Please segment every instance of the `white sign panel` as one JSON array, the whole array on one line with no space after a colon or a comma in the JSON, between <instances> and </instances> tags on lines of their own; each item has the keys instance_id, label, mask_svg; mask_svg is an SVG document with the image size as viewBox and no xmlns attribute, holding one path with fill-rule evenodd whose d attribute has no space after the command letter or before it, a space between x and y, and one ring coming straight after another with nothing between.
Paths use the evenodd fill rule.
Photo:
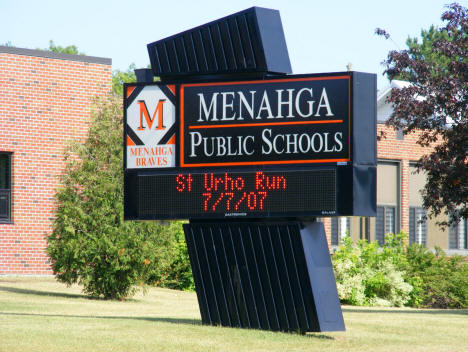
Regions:
<instances>
[{"instance_id":1,"label":"white sign panel","mask_svg":"<svg viewBox=\"0 0 468 352\"><path fill-rule=\"evenodd\" d=\"M142 87L127 87L127 99L131 98L126 111L127 119L126 152L127 169L156 168L161 168L174 167L176 155L175 144L175 108L170 95L174 92L167 86L162 87L155 85Z\"/></svg>"}]
</instances>

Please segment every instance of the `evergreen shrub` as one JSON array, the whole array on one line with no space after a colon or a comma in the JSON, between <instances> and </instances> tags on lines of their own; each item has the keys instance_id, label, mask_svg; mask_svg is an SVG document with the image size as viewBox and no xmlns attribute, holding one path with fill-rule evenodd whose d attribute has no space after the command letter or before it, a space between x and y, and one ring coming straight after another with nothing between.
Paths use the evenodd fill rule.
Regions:
<instances>
[{"instance_id":1,"label":"evergreen shrub","mask_svg":"<svg viewBox=\"0 0 468 352\"><path fill-rule=\"evenodd\" d=\"M136 287L148 284L157 284L178 288L192 288L190 278L191 274L180 222L172 222L167 225L163 225L153 222L123 220L123 167L122 128L123 118L121 98L113 96L96 101L87 137L82 143L73 142L65 153L65 169L60 179L60 185L56 194L56 210L53 222L53 232L47 238L48 246L47 250L51 260L53 270L58 280L68 284L78 283L83 285L86 295L108 299L124 299L134 293Z\"/></svg>"}]
</instances>

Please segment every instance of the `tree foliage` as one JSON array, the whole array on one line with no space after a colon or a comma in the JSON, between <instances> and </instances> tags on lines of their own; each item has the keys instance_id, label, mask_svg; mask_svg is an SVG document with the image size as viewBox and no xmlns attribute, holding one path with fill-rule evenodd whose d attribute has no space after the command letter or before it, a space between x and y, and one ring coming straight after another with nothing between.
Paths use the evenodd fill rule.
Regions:
<instances>
[{"instance_id":1,"label":"tree foliage","mask_svg":"<svg viewBox=\"0 0 468 352\"><path fill-rule=\"evenodd\" d=\"M190 280L190 266L179 263L181 255L183 236L180 223L174 222L167 226L159 225L154 222L129 222L123 220L122 117L121 97L111 96L96 102L88 136L84 143L74 142L65 154L66 165L56 196L57 209L53 223L53 232L48 238L48 253L51 259L53 270L58 280L68 284L79 283L83 285L85 293L107 299L123 299L134 292L135 285L158 283L162 285L166 284L180 288L191 288L194 282ZM185 281L177 286L173 281L181 276Z\"/></svg>"},{"instance_id":2,"label":"tree foliage","mask_svg":"<svg viewBox=\"0 0 468 352\"><path fill-rule=\"evenodd\" d=\"M386 124L402 129L405 134L418 130L422 131L417 143L422 146L437 145L431 153L420 158L418 165L418 172L424 171L427 175L427 182L423 191L423 205L430 210L429 217L445 213L449 220L440 222L442 226L457 223L461 217L468 218L468 34L468 23L467 8L455 3L448 6L448 10L442 14L441 19L445 22L445 26L439 29L433 27L421 33L422 43L415 38L407 40L408 49L390 52L385 62L386 68L384 72L390 79L398 78L408 80L412 84L405 88L393 88L388 100L394 107L393 113ZM376 33L388 39L389 35L383 30L377 28Z\"/></svg>"},{"instance_id":3,"label":"tree foliage","mask_svg":"<svg viewBox=\"0 0 468 352\"><path fill-rule=\"evenodd\" d=\"M136 81L136 77L134 71L136 67L135 64L132 63L125 72L117 69L113 71L112 78L112 87L113 93L120 97L124 96L123 95L123 83L137 82Z\"/></svg>"},{"instance_id":4,"label":"tree foliage","mask_svg":"<svg viewBox=\"0 0 468 352\"><path fill-rule=\"evenodd\" d=\"M85 53L79 51L76 45L71 45L64 47L55 44L53 40L49 40L49 47L44 50L46 50L58 53L70 54L79 55L85 55Z\"/></svg>"}]
</instances>

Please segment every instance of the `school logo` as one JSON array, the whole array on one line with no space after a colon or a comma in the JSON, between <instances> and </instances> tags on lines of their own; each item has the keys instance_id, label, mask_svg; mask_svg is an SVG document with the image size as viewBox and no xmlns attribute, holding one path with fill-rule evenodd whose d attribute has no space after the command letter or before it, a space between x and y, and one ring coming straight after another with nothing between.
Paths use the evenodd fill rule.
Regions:
<instances>
[{"instance_id":1,"label":"school logo","mask_svg":"<svg viewBox=\"0 0 468 352\"><path fill-rule=\"evenodd\" d=\"M175 134L176 130L175 119L175 85L152 85L150 86L127 86L125 94L126 122L126 161L128 169L151 168L160 168L175 167Z\"/></svg>"}]
</instances>

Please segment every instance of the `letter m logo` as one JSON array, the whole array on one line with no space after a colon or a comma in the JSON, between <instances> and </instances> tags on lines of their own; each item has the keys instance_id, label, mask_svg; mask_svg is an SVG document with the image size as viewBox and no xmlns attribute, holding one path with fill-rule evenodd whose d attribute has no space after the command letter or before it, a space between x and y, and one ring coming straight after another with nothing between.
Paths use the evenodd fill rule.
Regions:
<instances>
[{"instance_id":1,"label":"letter m logo","mask_svg":"<svg viewBox=\"0 0 468 352\"><path fill-rule=\"evenodd\" d=\"M148 109L144 100L138 100L140 115L140 124L138 128L139 131L145 130L144 121L145 120L149 130L151 130L153 124L157 116L158 118L157 123L156 130L162 130L166 128L163 124L163 106L166 100L167 99L160 99L157 104L157 106L151 118Z\"/></svg>"}]
</instances>

